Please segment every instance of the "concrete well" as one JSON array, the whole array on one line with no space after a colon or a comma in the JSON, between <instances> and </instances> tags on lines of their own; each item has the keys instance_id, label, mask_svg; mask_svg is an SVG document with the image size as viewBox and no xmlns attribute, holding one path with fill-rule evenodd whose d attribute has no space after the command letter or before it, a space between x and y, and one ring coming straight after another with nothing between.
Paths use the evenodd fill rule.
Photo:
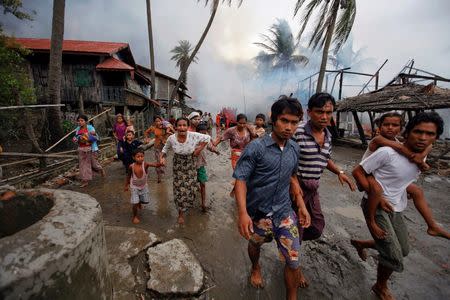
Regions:
<instances>
[{"instance_id":1,"label":"concrete well","mask_svg":"<svg viewBox=\"0 0 450 300\"><path fill-rule=\"evenodd\" d=\"M8 200L0 200L0 299L111 299L112 290L107 268L107 255L101 209L97 201L90 196L72 191L39 189L17 192L15 196Z\"/></svg>"}]
</instances>

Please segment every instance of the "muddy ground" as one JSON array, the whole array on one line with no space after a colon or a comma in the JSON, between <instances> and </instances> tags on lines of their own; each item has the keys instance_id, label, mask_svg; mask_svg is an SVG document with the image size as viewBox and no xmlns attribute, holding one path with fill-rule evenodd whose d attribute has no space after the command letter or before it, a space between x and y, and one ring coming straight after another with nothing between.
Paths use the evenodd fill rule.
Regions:
<instances>
[{"instance_id":1,"label":"muddy ground","mask_svg":"<svg viewBox=\"0 0 450 300\"><path fill-rule=\"evenodd\" d=\"M185 226L176 225L176 210L172 196L171 163L162 183L158 184L153 169L149 181L152 200L142 211L141 224L135 225L131 224L131 211L128 194L123 191L125 174L121 162L114 162L107 167L107 178L96 177L90 186L84 189L72 185L67 188L88 193L100 201L106 225L134 226L153 232L163 239L181 238L187 243L208 274L208 291L202 296L211 299L284 299L283 266L278 257L275 242L263 246L261 260L266 287L257 291L248 284L250 264L246 251L247 242L238 234L236 223L236 210L234 202L228 195L231 187L231 169L228 146L222 143L219 148L221 155L207 153L209 181L207 185L207 196L210 209L207 213L200 212L200 200L187 216ZM305 274L311 282L309 288L300 290L298 299L376 299L369 289L376 279L376 252L371 252L367 262L362 262L348 241L351 237L370 238L359 205L361 194L357 192L352 193L338 182L336 175L326 171L322 178L320 190L322 205L327 223L322 237L317 242L305 242L302 246L301 261ZM450 242L426 235L426 225L410 202L405 213L411 244L411 252L405 260L405 272L393 274L391 284L392 293L399 299L450 299ZM450 179L434 176L422 176L419 183L423 188L436 218L445 228L450 230ZM349 172L362 156L362 150L344 147L334 147L333 158L341 167ZM154 160L151 149L146 156L148 161Z\"/></svg>"}]
</instances>

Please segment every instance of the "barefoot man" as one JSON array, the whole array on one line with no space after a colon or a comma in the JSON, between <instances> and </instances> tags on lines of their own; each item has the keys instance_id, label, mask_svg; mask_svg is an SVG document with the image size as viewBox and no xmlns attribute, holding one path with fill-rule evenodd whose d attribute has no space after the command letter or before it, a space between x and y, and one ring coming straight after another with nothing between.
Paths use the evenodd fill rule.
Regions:
<instances>
[{"instance_id":1,"label":"barefoot man","mask_svg":"<svg viewBox=\"0 0 450 300\"><path fill-rule=\"evenodd\" d=\"M372 289L376 295L383 299L394 299L387 286L387 282L394 271L403 272L403 259L409 252L408 232L403 219L403 211L407 205L407 187L416 180L420 172L418 166L407 158L389 147L381 147L363 161L353 170L353 175L358 183L366 192L370 192L370 187L366 178L370 173L381 187L383 196L388 202L392 208L392 213L377 207L375 219L376 223L387 235L382 239L375 238L374 247L379 251L379 257L376 282ZM405 139L404 146L409 150L415 153L421 153L438 138L443 131L443 120L439 115L434 113L419 113L410 120L405 129L404 135ZM363 209L368 205L363 203Z\"/></svg>"},{"instance_id":2,"label":"barefoot man","mask_svg":"<svg viewBox=\"0 0 450 300\"><path fill-rule=\"evenodd\" d=\"M318 239L321 235L325 225L324 217L321 208L318 191L320 178L323 171L326 168L337 175L342 186L345 182L353 192L355 189L355 185L342 170L339 169L331 159L331 134L327 128L330 124L335 104L334 97L327 93L316 93L308 100L308 111L309 121L299 125L295 133L295 140L300 148L300 153L297 173L299 182L303 191L303 195L305 203L311 218L311 225L309 228L300 230L300 241L311 240ZM300 270L300 278L299 287L306 287L308 284Z\"/></svg>"},{"instance_id":3,"label":"barefoot man","mask_svg":"<svg viewBox=\"0 0 450 300\"><path fill-rule=\"evenodd\" d=\"M302 116L302 108L297 99L284 97L275 102L271 108L271 117L273 124L272 134L253 141L246 147L237 163L233 176L236 180L235 193L238 210L238 226L240 234L249 241L248 246L248 253L252 264L250 282L255 288L263 288L263 282L259 260L262 243L270 242L275 238L280 255L285 262L284 275L286 290L286 299L297 299L297 293L299 273L299 247L300 249L297 212L300 219L300 224L305 227L309 226L310 219L302 198L296 174L299 153L297 144L290 140ZM296 213L292 208L292 203L289 192L291 181L295 188L294 200L299 208Z\"/></svg>"}]
</instances>

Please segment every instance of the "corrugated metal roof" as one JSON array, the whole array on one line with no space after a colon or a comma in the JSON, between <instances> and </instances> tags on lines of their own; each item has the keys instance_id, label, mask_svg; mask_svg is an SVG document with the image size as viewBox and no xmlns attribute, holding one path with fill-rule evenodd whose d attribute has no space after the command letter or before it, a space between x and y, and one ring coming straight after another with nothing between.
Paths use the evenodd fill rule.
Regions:
<instances>
[{"instance_id":1,"label":"corrugated metal roof","mask_svg":"<svg viewBox=\"0 0 450 300\"><path fill-rule=\"evenodd\" d=\"M81 53L92 54L104 54L111 55L130 46L126 43L109 42L91 41L67 40L63 40L63 52ZM15 38L16 42L28 49L36 51L50 51L50 39L26 38Z\"/></svg>"},{"instance_id":2,"label":"corrugated metal roof","mask_svg":"<svg viewBox=\"0 0 450 300\"><path fill-rule=\"evenodd\" d=\"M127 71L131 71L135 69L131 66L113 57L110 57L106 59L101 63L96 66L97 71L98 70L114 70Z\"/></svg>"}]
</instances>

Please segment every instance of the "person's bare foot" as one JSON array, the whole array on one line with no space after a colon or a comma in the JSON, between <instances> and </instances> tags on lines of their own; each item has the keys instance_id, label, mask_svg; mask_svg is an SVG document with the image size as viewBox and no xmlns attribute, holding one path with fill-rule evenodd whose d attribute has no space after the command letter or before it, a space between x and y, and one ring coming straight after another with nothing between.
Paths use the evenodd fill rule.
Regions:
<instances>
[{"instance_id":1,"label":"person's bare foot","mask_svg":"<svg viewBox=\"0 0 450 300\"><path fill-rule=\"evenodd\" d=\"M299 274L298 283L298 287L303 288L307 288L309 285L309 283L303 273L300 267L299 270Z\"/></svg>"},{"instance_id":2,"label":"person's bare foot","mask_svg":"<svg viewBox=\"0 0 450 300\"><path fill-rule=\"evenodd\" d=\"M372 287L372 291L382 300L395 300L395 299L387 287L381 287L376 284L373 286Z\"/></svg>"},{"instance_id":3,"label":"person's bare foot","mask_svg":"<svg viewBox=\"0 0 450 300\"><path fill-rule=\"evenodd\" d=\"M252 266L250 277L250 284L255 288L264 288L263 277L262 279L261 269L260 265L257 265L254 269Z\"/></svg>"},{"instance_id":4,"label":"person's bare foot","mask_svg":"<svg viewBox=\"0 0 450 300\"><path fill-rule=\"evenodd\" d=\"M179 215L178 218L177 223L181 225L184 224L185 221L183 216L181 215Z\"/></svg>"},{"instance_id":5,"label":"person's bare foot","mask_svg":"<svg viewBox=\"0 0 450 300\"><path fill-rule=\"evenodd\" d=\"M86 181L87 182L82 182L80 186L81 187L83 188L88 186L88 182Z\"/></svg>"},{"instance_id":6,"label":"person's bare foot","mask_svg":"<svg viewBox=\"0 0 450 300\"><path fill-rule=\"evenodd\" d=\"M355 240L351 239L350 241L352 246L354 246L357 251L358 254L360 258L364 261L366 261L367 257L367 253L364 247L363 248L357 240Z\"/></svg>"},{"instance_id":7,"label":"person's bare foot","mask_svg":"<svg viewBox=\"0 0 450 300\"><path fill-rule=\"evenodd\" d=\"M428 227L427 232L428 234L432 236L446 238L446 239L450 239L450 233L446 231L441 227L437 225L433 227Z\"/></svg>"},{"instance_id":8,"label":"person's bare foot","mask_svg":"<svg viewBox=\"0 0 450 300\"><path fill-rule=\"evenodd\" d=\"M374 238L379 239L385 239L386 237L386 232L380 228L376 222L372 222L366 225L368 225L368 228Z\"/></svg>"},{"instance_id":9,"label":"person's bare foot","mask_svg":"<svg viewBox=\"0 0 450 300\"><path fill-rule=\"evenodd\" d=\"M139 224L140 223L140 219L136 216L134 216L132 220L132 223L135 224Z\"/></svg>"}]
</instances>

